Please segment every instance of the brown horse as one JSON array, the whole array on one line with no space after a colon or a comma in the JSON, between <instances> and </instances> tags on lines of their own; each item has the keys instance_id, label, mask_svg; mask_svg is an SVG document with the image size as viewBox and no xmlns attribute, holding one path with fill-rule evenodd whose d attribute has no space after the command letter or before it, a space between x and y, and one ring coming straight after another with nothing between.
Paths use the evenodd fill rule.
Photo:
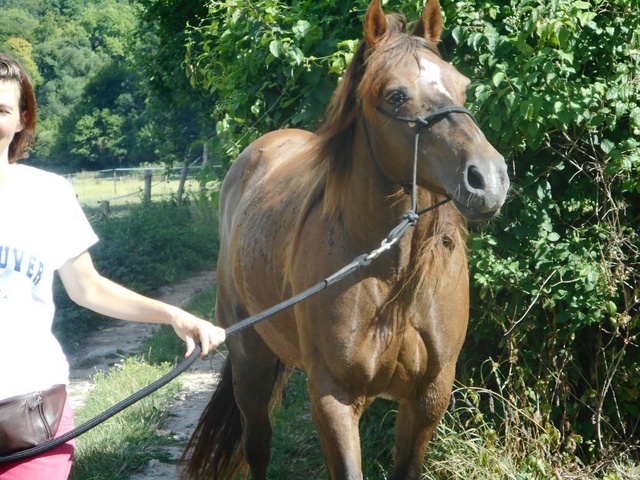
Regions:
<instances>
[{"instance_id":1,"label":"brown horse","mask_svg":"<svg viewBox=\"0 0 640 480\"><path fill-rule=\"evenodd\" d=\"M364 37L329 105L324 122L315 134L293 129L270 132L252 143L233 164L222 186L220 210L220 247L216 315L220 325L229 326L288 298L338 270L359 255L374 250L411 207L411 197L405 195L403 185L412 184L415 157L417 207L426 207L448 197L454 200L422 216L391 249L364 268L308 300L226 340L229 352L220 383L185 450L185 479L229 479L247 463L253 480L267 479L271 437L270 409L281 391L288 367L302 368L306 373L312 414L331 479L362 479L358 426L361 415L377 396L398 401L393 479L419 479L425 450L449 401L458 355L465 337L468 315L468 278L464 221L494 217L504 202L509 183L504 159L488 142L469 113L461 107L469 80L439 56L436 45L443 29L439 1L429 0L412 34L405 33L406 22L400 14L385 16L379 0L373 0L366 13Z\"/></svg>"}]
</instances>

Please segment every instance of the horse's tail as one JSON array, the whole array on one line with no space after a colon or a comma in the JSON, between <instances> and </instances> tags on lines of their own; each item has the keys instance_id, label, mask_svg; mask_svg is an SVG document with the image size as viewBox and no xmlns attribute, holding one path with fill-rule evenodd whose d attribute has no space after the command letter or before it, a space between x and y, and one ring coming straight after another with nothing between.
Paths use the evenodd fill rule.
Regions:
<instances>
[{"instance_id":1,"label":"horse's tail","mask_svg":"<svg viewBox=\"0 0 640 480\"><path fill-rule=\"evenodd\" d=\"M231 362L229 356L224 364L222 376L212 397L202 414L195 429L182 454L179 463L185 467L181 475L184 480L196 480L211 479L221 480L231 479L244 465L244 455L241 445L242 433L241 414L233 393L233 384Z\"/></svg>"}]
</instances>

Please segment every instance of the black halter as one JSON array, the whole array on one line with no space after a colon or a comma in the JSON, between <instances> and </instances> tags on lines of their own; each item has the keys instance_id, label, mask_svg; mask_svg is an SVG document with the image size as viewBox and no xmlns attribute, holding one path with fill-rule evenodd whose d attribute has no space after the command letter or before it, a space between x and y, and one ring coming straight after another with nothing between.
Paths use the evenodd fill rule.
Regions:
<instances>
[{"instance_id":1,"label":"black halter","mask_svg":"<svg viewBox=\"0 0 640 480\"><path fill-rule=\"evenodd\" d=\"M451 113L462 113L468 115L477 125L477 121L471 112L467 109L461 106L452 105L454 106L450 106L441 108L423 117L417 117L413 118L396 115L395 113L386 110L379 106L375 107L377 111L392 119L408 123L415 123L417 130L421 130L422 128L427 127L440 120Z\"/></svg>"},{"instance_id":2,"label":"black halter","mask_svg":"<svg viewBox=\"0 0 640 480\"><path fill-rule=\"evenodd\" d=\"M429 127L451 113L462 113L468 115L474 122L477 126L477 121L471 112L467 109L461 106L454 105L441 108L423 117L417 117L413 118L400 116L386 110L379 106L375 107L377 111L394 120L409 123L415 123L414 159L413 164L413 174L412 183L403 185L405 192L411 196L411 211L404 215L417 219L417 217L451 200L450 196L444 200L422 210L418 211L417 206L416 192L417 186L417 169L418 149L420 132L424 128ZM362 111L364 130L368 149L372 160L379 170L382 171L375 157L371 143L369 132L364 114Z\"/></svg>"}]
</instances>

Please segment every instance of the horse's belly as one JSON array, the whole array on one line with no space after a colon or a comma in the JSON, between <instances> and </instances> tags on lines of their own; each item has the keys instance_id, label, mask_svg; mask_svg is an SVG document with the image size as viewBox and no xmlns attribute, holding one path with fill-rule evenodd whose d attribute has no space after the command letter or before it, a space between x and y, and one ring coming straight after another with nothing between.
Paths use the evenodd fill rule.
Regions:
<instances>
[{"instance_id":1,"label":"horse's belly","mask_svg":"<svg viewBox=\"0 0 640 480\"><path fill-rule=\"evenodd\" d=\"M285 320L277 321L273 322L266 322L256 327L256 329L271 351L275 353L282 362L286 364L300 369L304 369L301 357L299 340L297 330L290 328L295 323L290 321ZM282 325L286 325L286 328L278 328L278 324Z\"/></svg>"}]
</instances>

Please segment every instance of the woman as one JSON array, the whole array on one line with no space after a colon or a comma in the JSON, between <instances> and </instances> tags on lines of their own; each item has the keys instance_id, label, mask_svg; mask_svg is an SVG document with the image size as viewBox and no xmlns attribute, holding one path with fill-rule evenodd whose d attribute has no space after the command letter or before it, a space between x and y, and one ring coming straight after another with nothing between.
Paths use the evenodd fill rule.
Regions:
<instances>
[{"instance_id":1,"label":"woman","mask_svg":"<svg viewBox=\"0 0 640 480\"><path fill-rule=\"evenodd\" d=\"M178 336L186 342L187 356L194 350L196 340L201 344L203 356L223 342L226 337L223 330L180 309L135 293L101 276L94 267L88 248L98 240L80 207L70 184L62 177L17 163L34 141L36 118L36 104L32 84L23 67L13 58L0 54L0 405L7 404L7 399L33 392L42 392L48 395L68 384L69 366L61 348L51 331L54 309L52 290L54 271L58 273L71 299L82 306L108 316L124 320L171 324ZM75 443L71 441L45 454L18 462L0 465L0 480L55 480L68 478ZM63 408L56 437L73 429L73 412L64 395L62 401Z\"/></svg>"}]
</instances>

